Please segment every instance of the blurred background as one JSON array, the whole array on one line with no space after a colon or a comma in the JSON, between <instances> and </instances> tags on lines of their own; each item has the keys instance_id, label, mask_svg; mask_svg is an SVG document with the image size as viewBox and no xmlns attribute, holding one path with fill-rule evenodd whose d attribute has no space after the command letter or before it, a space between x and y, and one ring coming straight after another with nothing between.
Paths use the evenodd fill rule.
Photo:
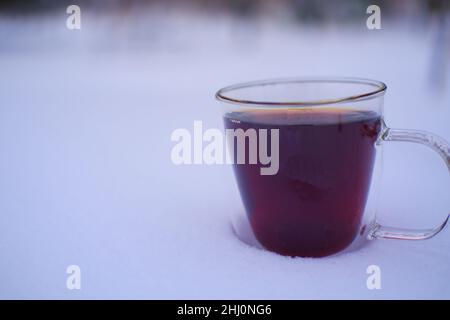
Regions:
<instances>
[{"instance_id":1,"label":"blurred background","mask_svg":"<svg viewBox=\"0 0 450 320\"><path fill-rule=\"evenodd\" d=\"M228 223L229 211L243 210L230 168L225 166L176 166L170 162L171 132L178 128L192 128L193 120L203 120L205 127L222 128L221 115L213 94L221 87L237 82L280 77L343 76L371 78L385 82L389 88L385 99L386 122L391 126L429 130L450 140L450 28L448 0L338 0L231 0L75 1L15 0L0 3L0 298L303 298L430 298L450 298L450 288L445 284L450 268L448 232L428 242L377 242L365 251L328 262L286 259L248 248L234 238ZM445 167L437 156L419 146L396 144L386 146L383 188L379 211L380 223L410 227L431 227L442 223L450 203L448 178L444 173ZM382 267L386 290L378 294L365 288L365 268L374 262ZM70 263L79 265L83 273L83 290L76 292L65 289L66 268ZM81 30L71 30L66 27L67 6L77 4L81 10ZM367 6L377 4L381 10L381 30L368 30Z\"/></svg>"},{"instance_id":2,"label":"blurred background","mask_svg":"<svg viewBox=\"0 0 450 320\"><path fill-rule=\"evenodd\" d=\"M448 82L450 51L449 2L444 0L397 0L393 1L347 0L332 1L316 0L124 0L99 1L81 0L77 2L45 0L0 1L0 53L3 61L16 58L24 59L27 54L36 67L52 57L71 57L94 73L97 60L122 58L122 62L140 59L140 68L165 68L167 73L177 70L177 77L191 77L193 72L184 69L196 67L195 73L208 72L202 82L223 78L227 84L228 72L232 72L232 80L246 80L261 77L296 75L338 75L370 76L369 67L376 71L383 67L391 70L399 61L408 62L408 70L397 70L409 80L420 78L429 85L428 89L442 92L449 88ZM65 10L71 3L81 7L81 30L70 30L65 26L69 15ZM366 11L371 3L381 7L381 30L369 30L366 25L369 15ZM155 76L166 76L154 71ZM387 79L384 74L377 77ZM368 70L361 69L363 64Z\"/></svg>"}]
</instances>

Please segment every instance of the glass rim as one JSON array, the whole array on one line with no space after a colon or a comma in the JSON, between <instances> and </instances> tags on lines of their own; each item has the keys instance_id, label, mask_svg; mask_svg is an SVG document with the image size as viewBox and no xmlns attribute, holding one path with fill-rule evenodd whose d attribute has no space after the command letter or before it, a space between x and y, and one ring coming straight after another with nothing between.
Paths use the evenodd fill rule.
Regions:
<instances>
[{"instance_id":1,"label":"glass rim","mask_svg":"<svg viewBox=\"0 0 450 320\"><path fill-rule=\"evenodd\" d=\"M387 89L386 84L380 81L363 78L353 77L297 77L295 78L283 78L260 80L240 83L227 86L217 91L215 95L215 98L220 101L239 105L254 106L288 106L292 107L299 106L316 106L334 104L345 102L351 102L372 99L384 94ZM266 101L250 100L234 98L229 93L236 90L264 86L288 84L294 83L335 83L358 84L368 85L374 87L374 89L362 93L341 98L304 101Z\"/></svg>"}]
</instances>

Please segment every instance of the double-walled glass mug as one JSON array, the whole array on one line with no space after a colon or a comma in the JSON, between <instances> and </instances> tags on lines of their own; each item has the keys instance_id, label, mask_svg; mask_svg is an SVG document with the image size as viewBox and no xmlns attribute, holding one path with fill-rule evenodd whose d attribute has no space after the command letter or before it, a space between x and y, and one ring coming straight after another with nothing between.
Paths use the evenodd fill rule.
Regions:
<instances>
[{"instance_id":1,"label":"double-walled glass mug","mask_svg":"<svg viewBox=\"0 0 450 320\"><path fill-rule=\"evenodd\" d=\"M376 219L376 207L381 171L381 154L383 144L388 141L402 141L418 143L429 147L438 153L450 170L450 147L445 140L433 134L421 131L392 129L386 126L383 119L383 99L387 86L380 81L352 78L315 78L309 79L287 79L262 81L233 85L219 90L216 95L222 106L229 152L245 212L232 214L233 228L238 237L245 242L286 256L322 257L357 248L370 240L380 238L414 240L426 239L434 236L444 228L448 219L434 229L414 230L381 226Z\"/></svg>"}]
</instances>

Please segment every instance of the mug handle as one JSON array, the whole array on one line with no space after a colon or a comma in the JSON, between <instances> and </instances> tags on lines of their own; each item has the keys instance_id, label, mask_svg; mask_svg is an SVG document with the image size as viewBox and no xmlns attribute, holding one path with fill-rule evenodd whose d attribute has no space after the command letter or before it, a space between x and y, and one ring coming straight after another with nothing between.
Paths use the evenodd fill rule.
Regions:
<instances>
[{"instance_id":1,"label":"mug handle","mask_svg":"<svg viewBox=\"0 0 450 320\"><path fill-rule=\"evenodd\" d=\"M434 134L428 132L415 130L392 129L385 126L385 128L381 136L381 141L400 141L417 143L427 146L437 152L443 159L450 172L450 145L442 138ZM443 223L432 229L408 229L383 226L377 223L369 234L369 239L375 239L379 238L390 239L413 240L420 240L429 239L444 229L449 219L450 215L449 213Z\"/></svg>"}]
</instances>

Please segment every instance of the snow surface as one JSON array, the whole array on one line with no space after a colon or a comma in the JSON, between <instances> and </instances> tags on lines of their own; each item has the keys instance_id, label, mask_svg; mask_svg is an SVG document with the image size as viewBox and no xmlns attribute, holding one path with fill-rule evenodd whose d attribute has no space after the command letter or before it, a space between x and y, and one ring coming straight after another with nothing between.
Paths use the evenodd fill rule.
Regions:
<instances>
[{"instance_id":1,"label":"snow surface","mask_svg":"<svg viewBox=\"0 0 450 320\"><path fill-rule=\"evenodd\" d=\"M382 30L368 31L364 25L296 26L280 23L243 23L228 17L211 18L177 14L138 16L129 24L123 16L113 19L85 14L80 32L66 30L64 12L56 17L14 19L1 17L0 25L0 298L190 298L302 299L307 298L450 298L450 233L448 229L432 239L422 242L375 240L361 250L325 259L288 258L250 247L236 239L229 224L229 214L242 209L231 168L227 166L174 166L170 160L170 133L177 128L192 128L194 120L203 120L206 127L222 127L221 115L213 94L219 87L242 81L276 77L333 75L366 77L385 81L389 88L384 104L388 126L429 130L450 140L450 78L438 88L430 87L433 69L449 74L448 62L432 65L434 31L403 24L385 23ZM393 143L385 146L384 177L378 216L381 223L407 227L433 227L443 221L449 211L450 180L444 164L437 155L421 146ZM66 267L73 264L81 267L81 290L67 290L66 285ZM374 264L381 267L382 290L368 290L366 268Z\"/></svg>"}]
</instances>

